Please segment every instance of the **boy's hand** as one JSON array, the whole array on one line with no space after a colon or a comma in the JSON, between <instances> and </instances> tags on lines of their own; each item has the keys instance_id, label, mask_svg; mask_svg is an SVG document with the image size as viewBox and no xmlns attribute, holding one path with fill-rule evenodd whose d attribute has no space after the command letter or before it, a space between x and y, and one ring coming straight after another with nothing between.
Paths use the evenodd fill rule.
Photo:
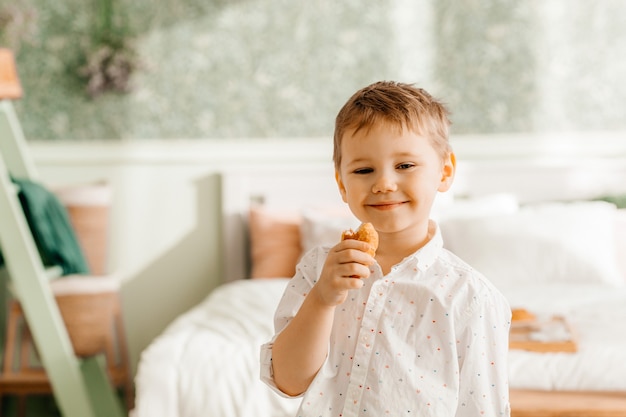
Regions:
<instances>
[{"instance_id":1,"label":"boy's hand","mask_svg":"<svg viewBox=\"0 0 626 417\"><path fill-rule=\"evenodd\" d=\"M319 279L312 291L316 293L321 304L328 306L335 306L344 302L347 297L348 291L352 289L360 289L364 284L362 280L370 277L370 271L369 266L375 263L374 258L368 253L370 246L368 243L352 239L342 241L331 249L326 260Z\"/></svg>"}]
</instances>

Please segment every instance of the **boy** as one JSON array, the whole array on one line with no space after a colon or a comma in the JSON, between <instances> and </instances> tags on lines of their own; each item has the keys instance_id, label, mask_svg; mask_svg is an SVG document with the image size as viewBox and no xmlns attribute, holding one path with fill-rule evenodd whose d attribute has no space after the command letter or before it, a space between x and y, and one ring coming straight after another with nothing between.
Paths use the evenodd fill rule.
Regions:
<instances>
[{"instance_id":1,"label":"boy","mask_svg":"<svg viewBox=\"0 0 626 417\"><path fill-rule=\"evenodd\" d=\"M445 249L438 226L428 217L436 193L447 191L452 184L456 165L455 156L448 142L449 121L445 107L426 92L411 85L392 82L377 82L355 93L341 109L336 119L334 142L334 160L338 187L344 201L359 220L372 223L379 235L379 246L374 258L367 252L369 244L355 240L345 240L330 248L317 248L305 254L278 307L275 317L276 336L261 348L261 378L284 396L304 396L297 416L509 416L507 363L508 339L511 311L504 297L479 273Z\"/></svg>"}]
</instances>

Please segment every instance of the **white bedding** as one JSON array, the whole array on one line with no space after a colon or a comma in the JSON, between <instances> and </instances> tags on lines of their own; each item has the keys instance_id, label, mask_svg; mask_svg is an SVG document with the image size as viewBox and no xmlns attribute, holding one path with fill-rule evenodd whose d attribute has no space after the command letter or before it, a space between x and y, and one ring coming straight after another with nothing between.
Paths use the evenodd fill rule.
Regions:
<instances>
[{"instance_id":1,"label":"white bedding","mask_svg":"<svg viewBox=\"0 0 626 417\"><path fill-rule=\"evenodd\" d=\"M242 280L223 285L212 292L203 302L178 318L142 353L136 378L136 407L131 416L136 417L271 417L294 416L299 402L279 397L259 380L259 347L273 335L273 313L285 286L286 279L267 280Z\"/></svg>"},{"instance_id":2,"label":"white bedding","mask_svg":"<svg viewBox=\"0 0 626 417\"><path fill-rule=\"evenodd\" d=\"M136 379L137 402L133 417L270 417L294 416L299 401L280 398L259 381L259 345L269 339L273 332L273 314L287 279L236 281L219 287L203 302L179 318L142 354ZM512 306L521 306L539 313L565 314L579 336L579 351L575 353L535 353L513 350L510 354L510 388L570 390L593 390L626 391L626 289L594 284L566 284L517 285L502 289Z\"/></svg>"},{"instance_id":3,"label":"white bedding","mask_svg":"<svg viewBox=\"0 0 626 417\"><path fill-rule=\"evenodd\" d=\"M502 289L512 306L522 306L540 314L561 314L567 318L578 338L578 351L574 353L535 353L512 349L509 356L511 388L553 390L626 391L626 287L617 288L605 285L567 283L569 284L535 284L531 286L517 285Z\"/></svg>"}]
</instances>

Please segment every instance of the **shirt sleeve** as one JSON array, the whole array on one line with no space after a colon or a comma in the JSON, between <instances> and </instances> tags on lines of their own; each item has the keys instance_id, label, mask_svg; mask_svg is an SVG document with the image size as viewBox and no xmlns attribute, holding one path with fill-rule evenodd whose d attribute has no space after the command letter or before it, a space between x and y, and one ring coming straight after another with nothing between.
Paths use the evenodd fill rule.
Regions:
<instances>
[{"instance_id":1,"label":"shirt sleeve","mask_svg":"<svg viewBox=\"0 0 626 417\"><path fill-rule=\"evenodd\" d=\"M275 384L272 363L272 349L275 339L294 317L304 301L310 290L317 280L316 271L320 256L321 249L317 250L313 250L305 255L297 266L295 276L289 281L275 313L274 320L275 333L271 340L261 346L260 353L260 379L273 390L283 397L293 398L280 390Z\"/></svg>"},{"instance_id":2,"label":"shirt sleeve","mask_svg":"<svg viewBox=\"0 0 626 417\"><path fill-rule=\"evenodd\" d=\"M510 416L508 373L508 346L511 312L508 302L495 288L487 287L477 296L466 325L460 333L458 353L459 365L459 399L456 417L470 417L481 416L506 417Z\"/></svg>"},{"instance_id":3,"label":"shirt sleeve","mask_svg":"<svg viewBox=\"0 0 626 417\"><path fill-rule=\"evenodd\" d=\"M272 341L264 344L261 346L260 365L260 376L261 380L267 385L275 392L279 395L286 398L296 398L302 396L303 394L296 396L291 396L285 393L278 388L275 383L272 365L272 354L273 338Z\"/></svg>"}]
</instances>

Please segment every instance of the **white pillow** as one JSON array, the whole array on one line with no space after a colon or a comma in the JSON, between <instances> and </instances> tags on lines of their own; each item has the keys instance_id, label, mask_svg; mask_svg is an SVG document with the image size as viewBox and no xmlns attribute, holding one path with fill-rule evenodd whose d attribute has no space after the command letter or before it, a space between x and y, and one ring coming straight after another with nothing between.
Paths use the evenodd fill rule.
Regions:
<instances>
[{"instance_id":1,"label":"white pillow","mask_svg":"<svg viewBox=\"0 0 626 417\"><path fill-rule=\"evenodd\" d=\"M624 283L617 265L614 233L616 206L605 202L577 202L573 203L545 203L522 207L515 213L469 218L449 218L440 223L445 246L482 273L496 285L500 287L515 283L570 282L605 283L618 286Z\"/></svg>"},{"instance_id":2,"label":"white pillow","mask_svg":"<svg viewBox=\"0 0 626 417\"><path fill-rule=\"evenodd\" d=\"M615 229L615 234L616 256L619 268L624 281L626 284L626 209L618 209L615 218L616 222Z\"/></svg>"},{"instance_id":3,"label":"white pillow","mask_svg":"<svg viewBox=\"0 0 626 417\"><path fill-rule=\"evenodd\" d=\"M508 213L516 213L519 209L519 203L518 199L514 194L506 193L494 193L481 196L467 198L455 197L454 200L438 210L432 216L435 220L440 221L451 218L464 217L480 217Z\"/></svg>"},{"instance_id":4,"label":"white pillow","mask_svg":"<svg viewBox=\"0 0 626 417\"><path fill-rule=\"evenodd\" d=\"M320 246L333 246L339 242L343 231L349 229L356 229L360 224L359 220L354 217L347 206L342 206L313 209L305 209L302 213L301 238L301 245L303 254L315 247Z\"/></svg>"}]
</instances>

